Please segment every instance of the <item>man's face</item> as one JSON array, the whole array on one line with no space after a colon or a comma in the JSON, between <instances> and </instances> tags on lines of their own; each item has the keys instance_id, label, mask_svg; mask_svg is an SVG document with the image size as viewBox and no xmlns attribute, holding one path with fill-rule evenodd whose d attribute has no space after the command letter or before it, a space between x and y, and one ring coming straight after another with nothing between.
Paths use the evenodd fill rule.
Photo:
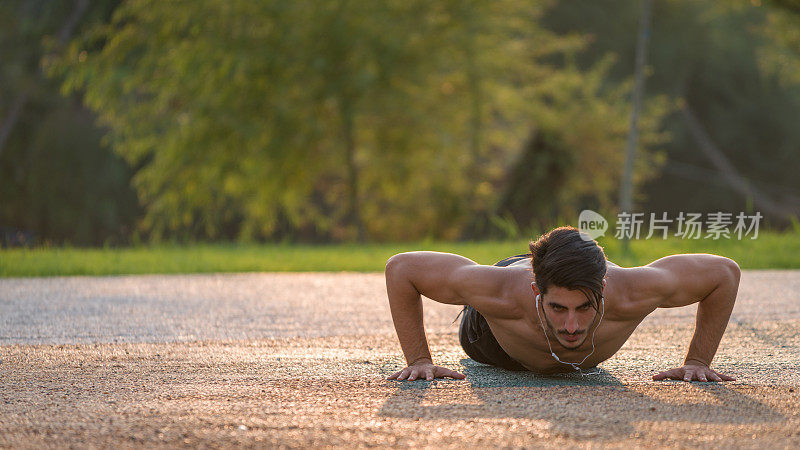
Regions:
<instances>
[{"instance_id":1,"label":"man's face","mask_svg":"<svg viewBox=\"0 0 800 450\"><path fill-rule=\"evenodd\" d=\"M555 286L550 286L546 295L541 295L540 301L543 306L544 316L549 330L563 347L570 349L575 349L581 346L589 335L590 328L597 314L591 303L580 290L572 290Z\"/></svg>"}]
</instances>

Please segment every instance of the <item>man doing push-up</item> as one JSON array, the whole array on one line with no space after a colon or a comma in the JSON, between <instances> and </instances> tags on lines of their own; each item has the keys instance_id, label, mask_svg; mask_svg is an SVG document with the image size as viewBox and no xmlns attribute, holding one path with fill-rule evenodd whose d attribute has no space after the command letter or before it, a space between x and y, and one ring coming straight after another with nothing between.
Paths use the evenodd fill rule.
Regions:
<instances>
[{"instance_id":1,"label":"man doing push-up","mask_svg":"<svg viewBox=\"0 0 800 450\"><path fill-rule=\"evenodd\" d=\"M674 379L688 381L730 381L735 379L709 368L726 328L737 295L740 273L738 265L730 259L710 254L683 254L664 257L642 267L623 268L607 261L601 247L593 240L573 227L559 227L530 243L530 254L510 257L492 266L481 265L459 255L433 252L409 252L393 256L386 264L386 282L391 315L408 366L388 378L399 380L431 379L443 377L463 379L464 374L433 364L424 329L421 295L442 303L464 305L459 334L460 343L467 355L479 362L513 370L526 370L546 374L591 369L617 352L644 318L658 308L678 307L698 303L696 326L683 366L654 375L653 380Z\"/></svg>"}]
</instances>

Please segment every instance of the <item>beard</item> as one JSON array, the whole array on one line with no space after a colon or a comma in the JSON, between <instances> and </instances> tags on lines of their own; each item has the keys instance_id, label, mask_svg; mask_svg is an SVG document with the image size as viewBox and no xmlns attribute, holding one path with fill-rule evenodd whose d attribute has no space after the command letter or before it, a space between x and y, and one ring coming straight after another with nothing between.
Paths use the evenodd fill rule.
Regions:
<instances>
[{"instance_id":1,"label":"beard","mask_svg":"<svg viewBox=\"0 0 800 450\"><path fill-rule=\"evenodd\" d=\"M565 329L557 330L550 321L545 312L544 316L548 329L556 339L562 347L573 350L579 348L585 342L589 335L588 328L583 330L579 330L575 333L568 333ZM574 342L562 342L560 338L567 336L581 335L582 333L584 338ZM597 316L596 314L589 327L590 328Z\"/></svg>"}]
</instances>

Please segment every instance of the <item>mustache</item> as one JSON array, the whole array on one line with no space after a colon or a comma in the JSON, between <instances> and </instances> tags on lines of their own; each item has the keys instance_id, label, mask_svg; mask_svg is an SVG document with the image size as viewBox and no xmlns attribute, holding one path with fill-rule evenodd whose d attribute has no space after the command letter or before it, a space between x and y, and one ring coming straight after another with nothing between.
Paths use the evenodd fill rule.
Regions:
<instances>
[{"instance_id":1,"label":"mustache","mask_svg":"<svg viewBox=\"0 0 800 450\"><path fill-rule=\"evenodd\" d=\"M573 333L570 333L565 330L558 330L557 333L561 335L572 336L577 336L582 334L586 332L586 330L579 330Z\"/></svg>"}]
</instances>

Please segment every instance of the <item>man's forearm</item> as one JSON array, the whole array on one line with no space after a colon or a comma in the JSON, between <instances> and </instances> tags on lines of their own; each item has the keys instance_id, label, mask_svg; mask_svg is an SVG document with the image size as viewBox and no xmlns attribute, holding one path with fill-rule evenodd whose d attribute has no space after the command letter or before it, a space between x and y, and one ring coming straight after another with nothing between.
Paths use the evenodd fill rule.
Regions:
<instances>
[{"instance_id":1,"label":"man's forearm","mask_svg":"<svg viewBox=\"0 0 800 450\"><path fill-rule=\"evenodd\" d=\"M722 282L706 297L698 305L695 332L690 345L684 364L699 363L709 367L726 329L737 295L739 276L733 273L730 279Z\"/></svg>"},{"instance_id":2,"label":"man's forearm","mask_svg":"<svg viewBox=\"0 0 800 450\"><path fill-rule=\"evenodd\" d=\"M423 312L421 296L410 280L404 275L402 263L387 266L386 275L387 292L393 321L400 344L408 365L425 360L432 362L431 356L425 333L423 322Z\"/></svg>"}]
</instances>

